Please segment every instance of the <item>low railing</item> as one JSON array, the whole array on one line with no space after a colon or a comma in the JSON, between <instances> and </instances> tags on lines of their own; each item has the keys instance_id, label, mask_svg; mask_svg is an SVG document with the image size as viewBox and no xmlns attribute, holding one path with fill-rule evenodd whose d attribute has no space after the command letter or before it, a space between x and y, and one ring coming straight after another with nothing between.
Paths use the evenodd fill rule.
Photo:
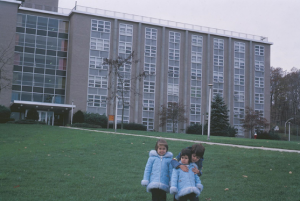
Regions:
<instances>
[{"instance_id":1,"label":"low railing","mask_svg":"<svg viewBox=\"0 0 300 201\"><path fill-rule=\"evenodd\" d=\"M69 15L72 10L72 9L63 8L48 6L44 5L40 5L27 2L23 2L20 7L29 8L40 10L46 11L59 13L62 14Z\"/></svg>"},{"instance_id":2,"label":"low railing","mask_svg":"<svg viewBox=\"0 0 300 201\"><path fill-rule=\"evenodd\" d=\"M178 22L142 16L137 15L118 12L105 10L97 8L94 8L76 5L73 9L69 9L63 8L40 5L24 2L20 7L30 8L47 11L60 13L61 14L70 14L74 10L86 13L89 13L99 15L106 17L109 17L134 21L139 22L153 24L161 26L184 29L194 31L212 34L222 35L230 37L234 37L257 41L268 42L268 38L266 37L243 33L226 30L208 27Z\"/></svg>"},{"instance_id":3,"label":"low railing","mask_svg":"<svg viewBox=\"0 0 300 201\"><path fill-rule=\"evenodd\" d=\"M137 15L111 11L95 8L86 7L78 5L74 7L74 10L103 16L122 19L135 21L145 23L155 24L157 25L171 27L184 29L188 30L201 32L213 34L223 35L231 37L235 37L252 40L260 41L264 42L268 42L268 38L263 36L259 36L250 34L242 33L226 30L208 27L184 23L165 20L149 17L141 16Z\"/></svg>"}]
</instances>

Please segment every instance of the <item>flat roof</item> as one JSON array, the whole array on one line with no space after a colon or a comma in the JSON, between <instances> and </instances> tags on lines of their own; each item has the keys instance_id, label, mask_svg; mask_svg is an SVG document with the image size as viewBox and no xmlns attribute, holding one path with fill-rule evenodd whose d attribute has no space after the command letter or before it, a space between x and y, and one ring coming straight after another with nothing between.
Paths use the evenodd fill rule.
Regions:
<instances>
[{"instance_id":1,"label":"flat roof","mask_svg":"<svg viewBox=\"0 0 300 201\"><path fill-rule=\"evenodd\" d=\"M22 4L22 2L21 1L11 0L0 0L4 2L5 2L18 4Z\"/></svg>"},{"instance_id":2,"label":"flat roof","mask_svg":"<svg viewBox=\"0 0 300 201\"><path fill-rule=\"evenodd\" d=\"M58 112L62 112L69 111L73 108L73 109L76 108L76 105L68 104L47 103L42 102L24 101L14 100L11 104L11 106L10 106L12 110L17 110L22 109L19 107L23 107L23 109L26 109L35 108L38 110L45 110Z\"/></svg>"}]
</instances>

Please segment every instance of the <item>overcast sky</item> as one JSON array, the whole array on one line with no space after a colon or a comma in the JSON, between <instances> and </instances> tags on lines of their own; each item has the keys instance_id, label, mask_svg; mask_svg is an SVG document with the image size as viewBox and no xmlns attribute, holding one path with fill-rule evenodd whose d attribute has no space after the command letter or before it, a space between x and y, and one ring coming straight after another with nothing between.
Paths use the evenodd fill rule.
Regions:
<instances>
[{"instance_id":1,"label":"overcast sky","mask_svg":"<svg viewBox=\"0 0 300 201\"><path fill-rule=\"evenodd\" d=\"M102 9L107 10L144 16L197 25L227 30L255 35L268 37L268 41L274 43L271 47L271 66L276 67L280 67L289 72L293 66L300 69L300 0L184 0L95 0L77 0L77 5ZM64 8L73 8L75 5L75 0L59 0L59 7Z\"/></svg>"}]
</instances>

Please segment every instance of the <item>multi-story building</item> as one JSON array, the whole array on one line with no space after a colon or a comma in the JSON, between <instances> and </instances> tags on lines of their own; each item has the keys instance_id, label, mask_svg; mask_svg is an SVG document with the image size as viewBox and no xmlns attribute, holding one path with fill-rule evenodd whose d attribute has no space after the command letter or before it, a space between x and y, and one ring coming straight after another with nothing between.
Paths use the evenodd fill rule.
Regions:
<instances>
[{"instance_id":1,"label":"multi-story building","mask_svg":"<svg viewBox=\"0 0 300 201\"><path fill-rule=\"evenodd\" d=\"M266 119L270 119L269 79L270 63L270 46L273 44L263 37L175 22L80 6L76 5L73 10L58 8L58 0L47 1L35 0L16 1L12 0L0 0L0 46L11 52L12 62L6 64L4 69L11 81L11 86L0 91L0 104L11 107L13 119L24 118L28 109L35 106L40 114L40 120L52 124L63 125L70 121L71 110L80 110L88 112L110 115L115 113L115 101L108 99L115 90L109 83L114 79L108 71L109 66L103 64L103 58L109 58L114 59L127 56L133 51L138 62L134 62L130 65L125 65L120 71L129 79L143 72L147 72L147 77L125 83L125 88L130 89L134 88L135 92L129 90L124 96L125 106L118 104L117 120L121 120L121 112L124 108L124 122L134 122L146 125L148 130L165 131L173 131L173 125L169 120L164 127L159 127L160 121L158 113L162 105L166 106L171 102L181 102L185 107L188 123L178 125L175 129L180 132L191 124L201 124L205 121L208 108L209 84L213 84L212 94L220 94L229 108L230 124L238 128L240 137L244 135L240 120L244 118L245 108L247 106L260 111Z\"/></svg>"}]
</instances>

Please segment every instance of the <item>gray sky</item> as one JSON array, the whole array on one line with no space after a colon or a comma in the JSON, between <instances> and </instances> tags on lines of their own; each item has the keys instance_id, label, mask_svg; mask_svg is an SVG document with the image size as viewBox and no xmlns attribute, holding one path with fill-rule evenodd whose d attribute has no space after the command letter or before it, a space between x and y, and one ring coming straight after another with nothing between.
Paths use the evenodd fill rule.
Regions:
<instances>
[{"instance_id":1,"label":"gray sky","mask_svg":"<svg viewBox=\"0 0 300 201\"><path fill-rule=\"evenodd\" d=\"M271 47L271 66L276 67L280 67L285 70L290 71L292 67L300 68L300 0L184 0L186 1L178 0L77 0L77 5L98 8L113 11L144 16L197 25L250 34L268 37L268 41L274 43ZM75 5L75 0L59 0L59 7L64 8L73 8Z\"/></svg>"}]
</instances>

